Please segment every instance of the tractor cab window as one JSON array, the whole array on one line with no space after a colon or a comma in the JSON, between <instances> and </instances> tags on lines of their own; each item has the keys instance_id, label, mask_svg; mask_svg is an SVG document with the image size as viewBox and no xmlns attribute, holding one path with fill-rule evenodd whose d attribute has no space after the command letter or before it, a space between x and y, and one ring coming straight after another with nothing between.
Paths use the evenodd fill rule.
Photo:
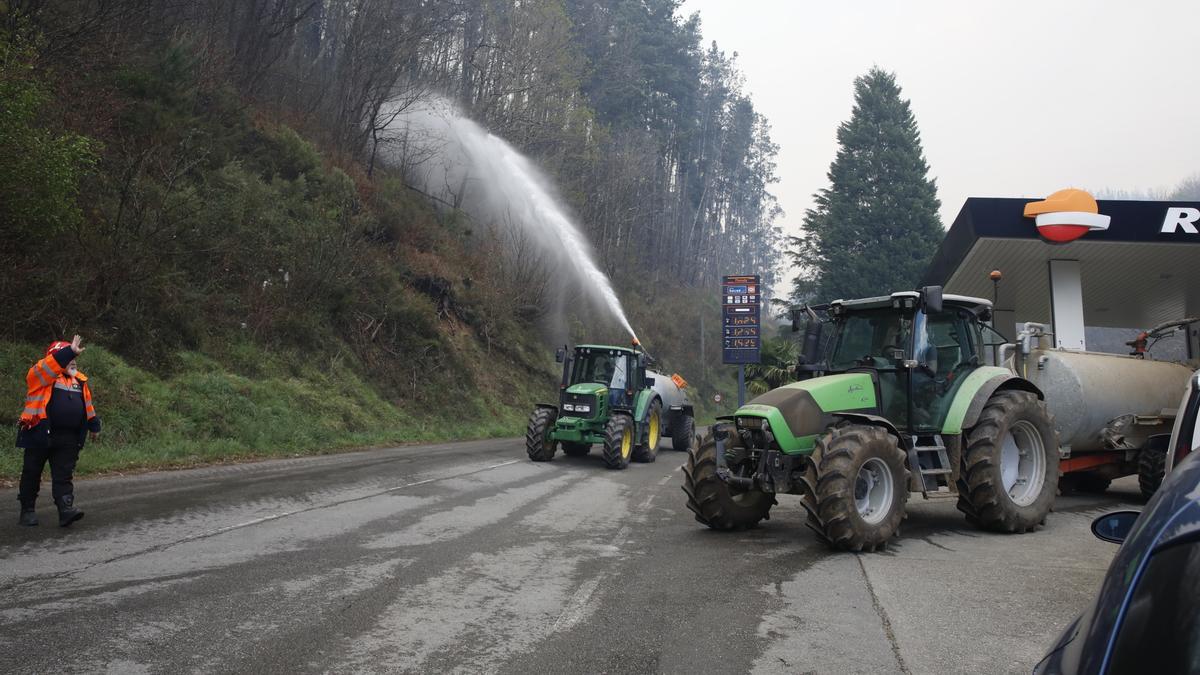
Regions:
<instances>
[{"instance_id":1,"label":"tractor cab window","mask_svg":"<svg viewBox=\"0 0 1200 675\"><path fill-rule=\"evenodd\" d=\"M969 312L952 308L943 312L930 315L918 315L914 345L914 359L918 364L913 374L915 426L926 429L939 428L962 381L980 364L981 338L978 326Z\"/></svg>"},{"instance_id":2,"label":"tractor cab window","mask_svg":"<svg viewBox=\"0 0 1200 675\"><path fill-rule=\"evenodd\" d=\"M622 390L626 389L627 377L627 358L623 357L617 357L613 360L615 361L613 374L608 383L611 389L616 390Z\"/></svg>"},{"instance_id":3,"label":"tractor cab window","mask_svg":"<svg viewBox=\"0 0 1200 675\"><path fill-rule=\"evenodd\" d=\"M611 405L626 405L626 392L631 371L629 355L618 352L591 351L586 353L577 353L573 367L570 384L589 383L599 384L609 388L609 397Z\"/></svg>"},{"instance_id":4,"label":"tractor cab window","mask_svg":"<svg viewBox=\"0 0 1200 675\"><path fill-rule=\"evenodd\" d=\"M875 310L856 311L847 315L841 322L830 363L831 370L845 370L858 367L897 368L897 357L902 358L908 351L911 335L911 319L889 307Z\"/></svg>"},{"instance_id":5,"label":"tractor cab window","mask_svg":"<svg viewBox=\"0 0 1200 675\"><path fill-rule=\"evenodd\" d=\"M592 352L577 355L574 365L570 384L593 383L610 386L617 369L617 362L623 359L619 356L615 356L605 352L592 351Z\"/></svg>"},{"instance_id":6,"label":"tractor cab window","mask_svg":"<svg viewBox=\"0 0 1200 675\"><path fill-rule=\"evenodd\" d=\"M998 366L1003 366L1004 364L1000 362L1000 355L1001 347L1010 342L1005 336L990 326L986 325L980 327L980 344L982 345L983 353L982 358L986 361L987 365Z\"/></svg>"}]
</instances>

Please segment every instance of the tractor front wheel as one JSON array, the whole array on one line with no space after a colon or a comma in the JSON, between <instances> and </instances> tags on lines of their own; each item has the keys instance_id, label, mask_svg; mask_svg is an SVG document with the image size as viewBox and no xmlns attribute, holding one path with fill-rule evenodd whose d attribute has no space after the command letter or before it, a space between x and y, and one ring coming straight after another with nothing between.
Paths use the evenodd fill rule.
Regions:
<instances>
[{"instance_id":1,"label":"tractor front wheel","mask_svg":"<svg viewBox=\"0 0 1200 675\"><path fill-rule=\"evenodd\" d=\"M1053 421L1044 404L1035 394L1023 391L1001 391L991 396L981 413L978 423L966 432L962 471L958 484L959 494L958 508L965 513L969 522L988 530L1010 533L1021 533L1034 530L1043 523L1053 504L1060 475L1057 437Z\"/></svg>"},{"instance_id":2,"label":"tractor front wheel","mask_svg":"<svg viewBox=\"0 0 1200 675\"><path fill-rule=\"evenodd\" d=\"M715 530L740 530L754 527L762 520L769 517L769 512L775 501L773 495L757 490L747 490L733 489L716 474L716 443L711 430L699 445L688 449L689 455L684 467L684 483L682 487L687 496L687 506L695 515L697 521ZM730 467L732 474L744 476L753 471L753 462L745 462ZM735 434L730 434L726 442L730 449L740 447L740 441Z\"/></svg>"},{"instance_id":3,"label":"tractor front wheel","mask_svg":"<svg viewBox=\"0 0 1200 675\"><path fill-rule=\"evenodd\" d=\"M627 468L633 453L634 443L634 426L632 418L625 414L614 414L609 420L605 428L602 455L605 465L610 469L619 470Z\"/></svg>"},{"instance_id":4,"label":"tractor front wheel","mask_svg":"<svg viewBox=\"0 0 1200 675\"><path fill-rule=\"evenodd\" d=\"M898 531L904 515L908 494L908 473L905 455L896 438L880 427L854 424L845 424L831 429L818 440L812 456L815 473L814 495L805 495L809 512L815 516L815 525L829 544L836 548L855 552L881 550Z\"/></svg>"},{"instance_id":5,"label":"tractor front wheel","mask_svg":"<svg viewBox=\"0 0 1200 675\"><path fill-rule=\"evenodd\" d=\"M656 399L650 405L646 418L643 442L636 447L633 454L633 459L638 462L647 463L656 461L658 446L661 439L662 419L662 403Z\"/></svg>"},{"instance_id":6,"label":"tractor front wheel","mask_svg":"<svg viewBox=\"0 0 1200 675\"><path fill-rule=\"evenodd\" d=\"M555 409L540 407L535 409L528 423L526 438L526 448L529 458L534 461L542 462L551 460L555 454L557 443L552 436L557 415Z\"/></svg>"},{"instance_id":7,"label":"tractor front wheel","mask_svg":"<svg viewBox=\"0 0 1200 675\"><path fill-rule=\"evenodd\" d=\"M587 456L591 450L591 445L587 443L564 441L561 443L564 454L570 457L580 457Z\"/></svg>"}]
</instances>

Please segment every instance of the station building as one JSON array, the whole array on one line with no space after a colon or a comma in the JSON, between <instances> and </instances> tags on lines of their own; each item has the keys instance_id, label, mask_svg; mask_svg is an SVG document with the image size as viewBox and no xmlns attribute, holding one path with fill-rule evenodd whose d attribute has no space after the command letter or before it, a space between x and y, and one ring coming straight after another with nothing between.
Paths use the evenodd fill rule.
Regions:
<instances>
[{"instance_id":1,"label":"station building","mask_svg":"<svg viewBox=\"0 0 1200 675\"><path fill-rule=\"evenodd\" d=\"M1056 348L1087 351L1086 326L1147 330L1162 323L1200 315L1200 202L1097 200L1082 190L1061 190L1046 198L968 198L926 271L922 285L942 285L945 292L993 299L995 328L1011 340L1021 323L1036 322L1051 325ZM1187 359L1200 359L1200 324L1192 324L1186 339Z\"/></svg>"}]
</instances>

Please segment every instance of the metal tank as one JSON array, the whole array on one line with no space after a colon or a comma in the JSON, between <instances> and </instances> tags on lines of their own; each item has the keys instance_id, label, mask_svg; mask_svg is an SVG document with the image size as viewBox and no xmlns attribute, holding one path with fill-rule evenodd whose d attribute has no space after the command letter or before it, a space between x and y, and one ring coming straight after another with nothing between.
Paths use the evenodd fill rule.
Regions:
<instances>
[{"instance_id":1,"label":"metal tank","mask_svg":"<svg viewBox=\"0 0 1200 675\"><path fill-rule=\"evenodd\" d=\"M685 408L691 405L684 388L677 384L676 379L686 387L686 381L679 375L669 375L647 369L647 375L655 379L653 388L662 401L664 413L663 421L664 425L663 434L669 436L675 433L676 427L685 413ZM686 414L692 415L689 409Z\"/></svg>"},{"instance_id":2,"label":"metal tank","mask_svg":"<svg viewBox=\"0 0 1200 675\"><path fill-rule=\"evenodd\" d=\"M673 376L647 369L647 375L656 379L653 388L662 400L664 410L669 410L674 407L690 405L685 390L680 388L673 379Z\"/></svg>"},{"instance_id":3,"label":"metal tank","mask_svg":"<svg viewBox=\"0 0 1200 675\"><path fill-rule=\"evenodd\" d=\"M1103 432L1110 422L1121 416L1134 415L1159 416L1166 410L1174 409L1192 371L1179 363L1149 360L1119 355L1046 349L1032 349L1017 366L1018 374L1028 379L1044 393L1048 409L1054 416L1061 444L1070 447L1071 453L1106 450Z\"/></svg>"}]
</instances>

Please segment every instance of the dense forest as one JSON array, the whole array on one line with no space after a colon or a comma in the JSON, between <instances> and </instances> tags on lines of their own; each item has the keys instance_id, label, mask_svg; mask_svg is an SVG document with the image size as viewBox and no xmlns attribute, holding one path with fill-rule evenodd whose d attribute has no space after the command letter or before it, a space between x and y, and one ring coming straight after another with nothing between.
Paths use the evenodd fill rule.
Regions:
<instances>
[{"instance_id":1,"label":"dense forest","mask_svg":"<svg viewBox=\"0 0 1200 675\"><path fill-rule=\"evenodd\" d=\"M142 417L152 379L207 378L220 405L180 399L163 405L173 442L236 437L254 385L282 378L302 388L286 404L312 418L315 428L234 445L233 451L260 451L272 444L294 448L364 439L512 432L553 374L543 339L546 317L528 301L530 271L508 259L492 228L414 189L389 129L403 112L435 97L452 99L464 113L532 158L556 183L651 348L696 384L695 397L705 400L729 375L702 365L718 361L714 288L720 274L757 270L771 280L780 254L773 145L768 124L743 90L735 56L701 40L700 16L682 17L677 0L485 0L434 2L419 0L0 0L0 156L0 232L7 243L0 255L5 373L22 372L43 342L78 331L93 341L95 362L139 373L107 396L125 423L114 427L118 445L162 431ZM574 338L620 337L611 327L586 315L561 318ZM479 425L445 427L452 407L465 405ZM335 411L317 392L341 389L345 399ZM704 353L697 318L712 314Z\"/></svg>"}]
</instances>

